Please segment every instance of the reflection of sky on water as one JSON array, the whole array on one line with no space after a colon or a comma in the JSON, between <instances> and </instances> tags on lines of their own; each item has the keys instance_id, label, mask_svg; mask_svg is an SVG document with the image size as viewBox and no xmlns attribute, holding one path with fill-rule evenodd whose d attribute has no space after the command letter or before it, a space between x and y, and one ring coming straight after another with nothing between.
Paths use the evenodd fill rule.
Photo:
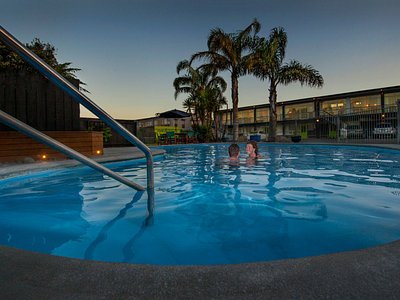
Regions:
<instances>
[{"instance_id":1,"label":"reflection of sky on water","mask_svg":"<svg viewBox=\"0 0 400 300\"><path fill-rule=\"evenodd\" d=\"M62 184L46 186L43 192L29 188L30 182L19 184L19 190L26 192L26 199L37 199L32 193L54 195L60 189L72 197L63 197L81 204L65 211L74 221L75 235L71 236L61 233L62 239L47 250L55 254L90 259L139 263L172 264L199 264L234 263L296 257L360 248L400 238L399 231L400 199L399 154L392 151L346 147L320 147L315 151L316 147L262 144L260 151L264 158L253 162L246 161L243 143L241 162L237 165L230 165L227 159L227 145L167 147L166 157L155 161L155 215L150 219L147 213L147 193L138 193L105 176L86 170L84 176L76 176L65 184L65 178L57 179ZM142 184L146 182L146 171L142 164L128 163L111 164L112 169ZM61 230L65 230L60 224L69 227L62 219L52 220ZM1 205L11 204L0 197ZM78 183L79 188L74 190L74 183ZM53 194L45 189L54 190ZM3 242L7 235L2 235Z\"/></svg>"},{"instance_id":2,"label":"reflection of sky on water","mask_svg":"<svg viewBox=\"0 0 400 300\"><path fill-rule=\"evenodd\" d=\"M57 177L53 177L46 172L35 177L28 177L24 180L12 179L4 180L7 182L0 192L0 242L1 244L34 251L47 253L51 253L53 249L69 241L78 240L82 234L84 234L89 225L81 216L83 200L79 194L82 188L82 183L80 178L75 178L66 177L61 172Z\"/></svg>"}]
</instances>

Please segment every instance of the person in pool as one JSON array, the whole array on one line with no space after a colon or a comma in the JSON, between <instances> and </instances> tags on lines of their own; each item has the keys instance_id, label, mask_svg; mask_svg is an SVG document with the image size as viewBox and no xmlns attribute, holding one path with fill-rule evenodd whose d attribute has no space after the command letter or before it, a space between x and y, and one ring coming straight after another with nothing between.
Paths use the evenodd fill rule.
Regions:
<instances>
[{"instance_id":1,"label":"person in pool","mask_svg":"<svg viewBox=\"0 0 400 300\"><path fill-rule=\"evenodd\" d=\"M240 149L238 145L235 143L234 143L229 146L228 151L231 163L235 163L239 162Z\"/></svg>"},{"instance_id":2,"label":"person in pool","mask_svg":"<svg viewBox=\"0 0 400 300\"><path fill-rule=\"evenodd\" d=\"M259 148L258 149L258 145L256 141L251 140L247 142L246 147L246 151L248 155L248 159L254 159L261 158L261 157L258 152Z\"/></svg>"}]
</instances>

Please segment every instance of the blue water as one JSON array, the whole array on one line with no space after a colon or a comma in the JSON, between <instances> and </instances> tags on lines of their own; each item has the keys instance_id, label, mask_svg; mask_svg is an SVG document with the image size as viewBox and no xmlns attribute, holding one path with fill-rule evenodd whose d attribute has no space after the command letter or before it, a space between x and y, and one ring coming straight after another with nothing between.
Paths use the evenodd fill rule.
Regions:
<instances>
[{"instance_id":1,"label":"blue water","mask_svg":"<svg viewBox=\"0 0 400 300\"><path fill-rule=\"evenodd\" d=\"M149 218L147 211L147 192L137 192L105 176L85 167L49 171L7 179L0 181L0 244L61 256L105 261L170 265L230 264L292 258L359 249L400 239L400 151L365 147L353 147L261 144L262 160L246 161L244 144L240 144L242 156L239 165L230 165L227 160L227 144L212 145L166 146L166 155L155 159L155 215ZM141 184L146 185L145 161L140 160L107 164L110 168Z\"/></svg>"}]
</instances>

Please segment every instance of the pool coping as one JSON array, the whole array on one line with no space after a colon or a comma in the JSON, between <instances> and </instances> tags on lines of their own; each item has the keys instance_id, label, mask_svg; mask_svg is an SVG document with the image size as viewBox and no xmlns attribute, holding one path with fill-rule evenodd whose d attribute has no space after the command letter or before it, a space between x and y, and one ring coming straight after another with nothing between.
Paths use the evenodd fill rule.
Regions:
<instances>
[{"instance_id":1,"label":"pool coping","mask_svg":"<svg viewBox=\"0 0 400 300\"><path fill-rule=\"evenodd\" d=\"M25 163L23 162L13 162L0 165L0 179L11 177L42 171L71 167L85 166L79 162L73 159L68 159L64 160L44 161L37 161ZM97 162L102 163L122 161L144 158L145 154L136 147L118 147L116 148L105 148L103 156L94 156L90 158ZM158 148L151 148L152 156L164 155L165 150Z\"/></svg>"},{"instance_id":2,"label":"pool coping","mask_svg":"<svg viewBox=\"0 0 400 300\"><path fill-rule=\"evenodd\" d=\"M400 240L390 243L365 249L317 256L266 262L208 266L169 266L141 265L80 260L37 253L0 245L0 288L3 298L22 299L107 299L112 298L129 299L268 299L301 299L338 298L375 299L382 298L397 299L400 293ZM395 148L385 147L400 150L399 144Z\"/></svg>"}]
</instances>

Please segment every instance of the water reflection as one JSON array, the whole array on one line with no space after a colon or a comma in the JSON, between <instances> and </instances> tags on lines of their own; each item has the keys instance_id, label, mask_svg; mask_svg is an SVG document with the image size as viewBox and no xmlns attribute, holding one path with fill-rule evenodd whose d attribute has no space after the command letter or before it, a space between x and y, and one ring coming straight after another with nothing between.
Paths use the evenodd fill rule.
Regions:
<instances>
[{"instance_id":1,"label":"water reflection","mask_svg":"<svg viewBox=\"0 0 400 300\"><path fill-rule=\"evenodd\" d=\"M107 233L116 222L125 217L128 210L133 207L133 204L139 201L144 193L143 191L139 191L137 192L136 192L133 198L130 202L126 204L124 208L119 211L118 215L105 224L95 239L89 245L84 253L84 258L87 259L93 259L93 255L96 248L101 242L105 241L107 237ZM152 215L149 216L152 217Z\"/></svg>"},{"instance_id":2,"label":"water reflection","mask_svg":"<svg viewBox=\"0 0 400 300\"><path fill-rule=\"evenodd\" d=\"M9 182L1 191L0 196L0 244L35 251L46 253L51 253L56 248L69 241L79 240L85 233L89 225L87 221L81 217L83 204L83 200L80 194L83 187L82 182L79 177L70 177L66 178L62 176L57 177L47 176L44 182L42 176L36 176L24 181L17 180Z\"/></svg>"},{"instance_id":3,"label":"water reflection","mask_svg":"<svg viewBox=\"0 0 400 300\"><path fill-rule=\"evenodd\" d=\"M154 224L154 216L153 214L149 214L144 220L138 231L134 234L132 238L128 240L124 246L122 248L123 258L123 262L134 262L135 257L136 259L135 252L135 247L134 247L139 240L145 232L148 227Z\"/></svg>"}]
</instances>

